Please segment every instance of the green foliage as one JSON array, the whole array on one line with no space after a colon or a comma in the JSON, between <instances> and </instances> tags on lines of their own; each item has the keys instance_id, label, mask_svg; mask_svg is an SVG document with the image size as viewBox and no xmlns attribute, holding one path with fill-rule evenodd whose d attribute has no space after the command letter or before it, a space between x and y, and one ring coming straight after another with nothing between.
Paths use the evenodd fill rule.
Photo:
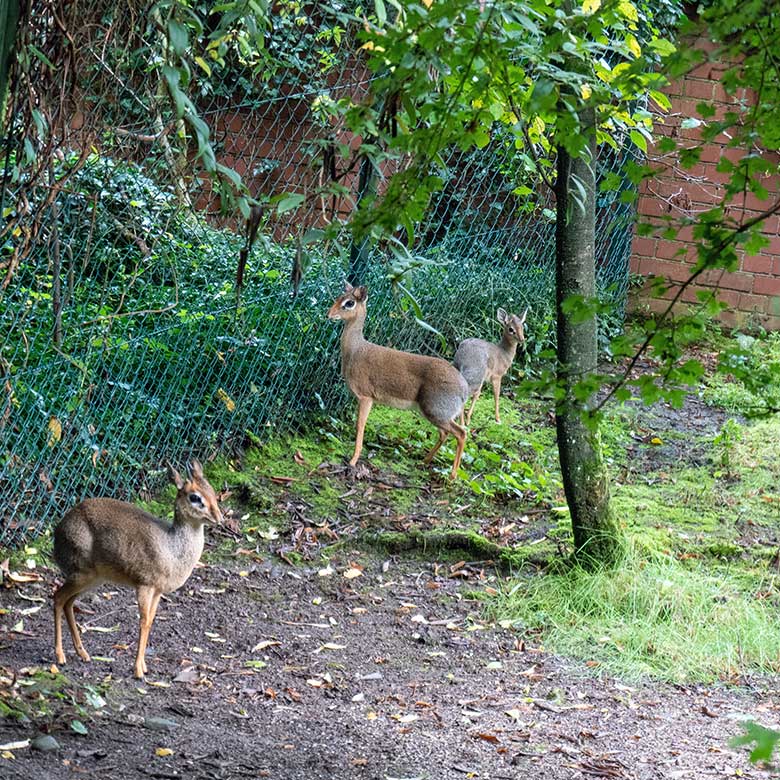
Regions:
<instances>
[{"instance_id":1,"label":"green foliage","mask_svg":"<svg viewBox=\"0 0 780 780\"><path fill-rule=\"evenodd\" d=\"M14 684L8 688L0 702L0 716L13 719L24 724L33 724L42 731L49 731L57 721L67 721L74 732L81 734L88 733L84 721L90 724L101 716L107 703L102 685L98 687L76 683L59 671L32 667L20 670L19 677L14 679Z\"/></svg>"},{"instance_id":2,"label":"green foliage","mask_svg":"<svg viewBox=\"0 0 780 780\"><path fill-rule=\"evenodd\" d=\"M745 745L754 745L750 755L750 760L755 763L767 763L771 760L774 750L780 742L780 732L762 726L749 720L744 726L743 734L733 738L730 743L733 748Z\"/></svg>"},{"instance_id":3,"label":"green foliage","mask_svg":"<svg viewBox=\"0 0 780 780\"><path fill-rule=\"evenodd\" d=\"M729 678L737 671L775 672L780 643L774 629L776 605L755 598L767 585L706 563L679 561L672 556L647 553L637 548L638 538L624 565L617 571L586 572L578 568L519 581L491 604L490 611L497 619L510 620L519 632L542 630L546 648L602 664L633 680L648 675L676 682Z\"/></svg>"},{"instance_id":4,"label":"green foliage","mask_svg":"<svg viewBox=\"0 0 780 780\"><path fill-rule=\"evenodd\" d=\"M708 401L749 417L758 417L780 412L780 333L770 333L760 337L738 334L734 342L721 352L719 359L719 373L709 381L705 396Z\"/></svg>"},{"instance_id":5,"label":"green foliage","mask_svg":"<svg viewBox=\"0 0 780 780\"><path fill-rule=\"evenodd\" d=\"M742 431L740 426L734 418L730 418L722 425L720 432L713 438L713 446L717 454L718 463L724 471L726 476L731 476L734 456L734 451L736 446L742 437Z\"/></svg>"},{"instance_id":6,"label":"green foliage","mask_svg":"<svg viewBox=\"0 0 780 780\"><path fill-rule=\"evenodd\" d=\"M61 248L59 266L51 261L50 244L40 242L18 267L0 308L0 365L3 371L1 463L21 485L28 477L38 486L57 481L54 501L44 489L29 491L4 531L19 540L42 529L47 521L85 494L99 492L128 497L147 484L156 485L165 480L161 462L221 450L231 453L278 430L305 425L310 413L348 409L346 388L338 378L338 328L324 322L324 313L340 287L345 267L313 243L310 270L293 302L287 277L298 250L294 242L278 243L262 235L249 261L241 307L235 308L232 264L242 241L230 230L213 228L202 218L181 209L172 186L156 183L154 161L147 167L93 154L67 154L53 169L53 177L64 185L56 209L45 204L46 188L35 186L31 206L46 213L49 235L56 236ZM403 270L398 286L395 265L379 263L369 276L370 308L367 335L380 343L435 354L443 348L436 334L419 326L420 312L444 335L444 355L451 355L458 341L468 336L497 337L496 306L521 309L530 304L528 347L534 355L552 342L550 267L534 265L532 258L508 257L498 237L477 244L474 254L464 252L465 232L431 245L431 260ZM17 236L9 234L9 255L16 250ZM51 338L57 320L60 339ZM514 488L527 478L518 472Z\"/></svg>"},{"instance_id":7,"label":"green foliage","mask_svg":"<svg viewBox=\"0 0 780 780\"><path fill-rule=\"evenodd\" d=\"M379 167L386 158L412 160L390 178L384 195L363 202L350 224L357 235L372 234L378 237L403 226L410 240L429 200L450 174L442 154L449 146L458 146L465 153L514 146L513 162L502 170L511 191L525 195L550 179L554 168L552 150L559 144L576 157L584 151L584 135L578 131L581 108L594 105L599 112L599 140L619 151L627 134L642 148L649 137L650 115L637 107L635 100L664 82L643 54L637 35L658 51L674 49L657 37L658 30L647 7L624 2L567 6L536 1L491 3L482 8L464 0L443 3L398 3L394 17L370 20L358 35L368 56L367 65L377 75L371 86L373 101L345 99L330 104L330 110L345 121L352 131L375 140L362 151ZM343 24L354 24L355 17L342 13ZM432 87L430 73L437 74L437 84Z\"/></svg>"},{"instance_id":8,"label":"green foliage","mask_svg":"<svg viewBox=\"0 0 780 780\"><path fill-rule=\"evenodd\" d=\"M697 376L681 376L679 362L686 330L693 333L705 319L718 315L727 305L718 300L717 290L696 292L698 300L687 315L680 314L678 305L692 284L707 278L707 284L718 277L713 271L735 271L742 251L753 255L766 246L768 238L762 232L766 218L780 210L780 202L770 199L765 177L777 168L774 153L780 146L778 103L780 75L773 47L780 30L777 15L767 14L761 2L738 3L733 0L713 0L702 5L695 21L681 17L677 34L688 41L699 37L712 43L708 47L684 46L663 56L661 70L675 79L703 62L729 63L718 79L734 107L717 115L712 101L703 101L680 123L683 130L697 129L697 134L682 133L680 139L664 136L656 147L666 160L687 170L698 163L707 144L725 137L726 147L717 164L722 197L713 207L694 215L664 216L637 227L640 235L657 235L674 240L682 229L691 232L696 243L697 260L688 279L680 283L658 278L651 292L669 302L653 322L653 329L633 348L659 359L658 380L671 386L671 392ZM777 367L751 364L748 348L723 356L722 366L747 387L755 378L754 388L777 387ZM732 399L734 408L753 406L755 414L766 413L779 407L776 394L764 400L758 392L753 405L747 395ZM747 193L766 203L745 211L743 198ZM663 394L648 384L645 389L648 400ZM636 362L632 360L625 377Z\"/></svg>"}]
</instances>

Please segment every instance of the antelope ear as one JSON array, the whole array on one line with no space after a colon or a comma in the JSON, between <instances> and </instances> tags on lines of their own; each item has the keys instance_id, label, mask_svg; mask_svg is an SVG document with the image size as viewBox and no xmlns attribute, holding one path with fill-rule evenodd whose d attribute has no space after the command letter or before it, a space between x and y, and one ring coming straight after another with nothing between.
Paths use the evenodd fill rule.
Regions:
<instances>
[{"instance_id":1,"label":"antelope ear","mask_svg":"<svg viewBox=\"0 0 780 780\"><path fill-rule=\"evenodd\" d=\"M524 324L526 320L526 319L529 309L527 306L523 313L520 317L519 320L520 320L520 324Z\"/></svg>"},{"instance_id":2,"label":"antelope ear","mask_svg":"<svg viewBox=\"0 0 780 780\"><path fill-rule=\"evenodd\" d=\"M171 482L175 485L178 490L182 489L185 483L179 472L167 461L168 475Z\"/></svg>"},{"instance_id":3,"label":"antelope ear","mask_svg":"<svg viewBox=\"0 0 780 780\"><path fill-rule=\"evenodd\" d=\"M497 311L497 319L499 323L503 325L507 322L508 318L508 314L503 308L499 307Z\"/></svg>"},{"instance_id":4,"label":"antelope ear","mask_svg":"<svg viewBox=\"0 0 780 780\"><path fill-rule=\"evenodd\" d=\"M353 287L345 278L344 285L344 291L345 293L349 293L353 291Z\"/></svg>"},{"instance_id":5,"label":"antelope ear","mask_svg":"<svg viewBox=\"0 0 780 780\"><path fill-rule=\"evenodd\" d=\"M359 286L353 290L353 297L359 301L363 301L367 299L367 288L364 286Z\"/></svg>"},{"instance_id":6,"label":"antelope ear","mask_svg":"<svg viewBox=\"0 0 780 780\"><path fill-rule=\"evenodd\" d=\"M189 470L191 475L196 479L203 479L203 472L202 467L198 460L194 459L189 463Z\"/></svg>"}]
</instances>

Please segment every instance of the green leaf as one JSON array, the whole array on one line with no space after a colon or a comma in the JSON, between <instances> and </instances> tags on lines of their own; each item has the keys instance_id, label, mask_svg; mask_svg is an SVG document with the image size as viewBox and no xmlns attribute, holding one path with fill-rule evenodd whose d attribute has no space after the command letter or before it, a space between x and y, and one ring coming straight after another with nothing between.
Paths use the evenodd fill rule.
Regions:
<instances>
[{"instance_id":1,"label":"green leaf","mask_svg":"<svg viewBox=\"0 0 780 780\"><path fill-rule=\"evenodd\" d=\"M172 48L177 55L181 55L186 51L188 44L188 30L183 24L173 18L168 23L168 38Z\"/></svg>"},{"instance_id":2,"label":"green leaf","mask_svg":"<svg viewBox=\"0 0 780 780\"><path fill-rule=\"evenodd\" d=\"M744 725L745 730L743 734L732 739L730 743L731 747L736 747L755 743L755 747L750 754L750 759L753 763L770 761L775 748L780 742L780 732L769 729L751 721Z\"/></svg>"},{"instance_id":3,"label":"green leaf","mask_svg":"<svg viewBox=\"0 0 780 780\"><path fill-rule=\"evenodd\" d=\"M650 49L658 54L662 57L667 57L676 52L677 48L669 40L662 38L655 38L648 41L646 44Z\"/></svg>"},{"instance_id":4,"label":"green leaf","mask_svg":"<svg viewBox=\"0 0 780 780\"><path fill-rule=\"evenodd\" d=\"M289 211L292 211L300 207L305 201L305 195L296 193L284 193L271 201L276 204L276 212L280 215Z\"/></svg>"},{"instance_id":5,"label":"green leaf","mask_svg":"<svg viewBox=\"0 0 780 780\"><path fill-rule=\"evenodd\" d=\"M73 720L70 724L70 729L79 734L84 735L88 734L88 730L86 726L79 720Z\"/></svg>"},{"instance_id":6,"label":"green leaf","mask_svg":"<svg viewBox=\"0 0 780 780\"><path fill-rule=\"evenodd\" d=\"M640 149L645 153L647 153L647 140L643 134L637 130L630 130L630 137L633 143Z\"/></svg>"},{"instance_id":7,"label":"green leaf","mask_svg":"<svg viewBox=\"0 0 780 780\"><path fill-rule=\"evenodd\" d=\"M314 243L321 240L325 237L325 231L318 228L309 228L303 235L301 239L301 244L306 245Z\"/></svg>"},{"instance_id":8,"label":"green leaf","mask_svg":"<svg viewBox=\"0 0 780 780\"><path fill-rule=\"evenodd\" d=\"M199 66L205 72L207 76L211 77L211 68L209 64L200 56L195 56L194 60Z\"/></svg>"},{"instance_id":9,"label":"green leaf","mask_svg":"<svg viewBox=\"0 0 780 780\"><path fill-rule=\"evenodd\" d=\"M374 0L374 4L376 16L380 26L384 26L387 20L387 13L385 5L383 0Z\"/></svg>"},{"instance_id":10,"label":"green leaf","mask_svg":"<svg viewBox=\"0 0 780 780\"><path fill-rule=\"evenodd\" d=\"M57 71L57 68L42 51L32 44L29 44L29 49L34 55L34 56L53 70Z\"/></svg>"},{"instance_id":11,"label":"green leaf","mask_svg":"<svg viewBox=\"0 0 780 780\"><path fill-rule=\"evenodd\" d=\"M649 96L662 110L666 111L670 110L671 106L671 102L669 98L663 93L657 90L650 90Z\"/></svg>"}]
</instances>

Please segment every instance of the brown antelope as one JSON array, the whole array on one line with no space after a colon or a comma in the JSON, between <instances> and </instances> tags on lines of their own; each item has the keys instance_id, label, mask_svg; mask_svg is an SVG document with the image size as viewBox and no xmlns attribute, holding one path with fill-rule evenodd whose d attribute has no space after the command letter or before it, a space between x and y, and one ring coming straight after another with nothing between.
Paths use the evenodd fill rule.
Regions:
<instances>
[{"instance_id":1,"label":"brown antelope","mask_svg":"<svg viewBox=\"0 0 780 780\"><path fill-rule=\"evenodd\" d=\"M341 336L341 355L342 373L349 388L358 400L357 430L354 452L349 464L354 466L360 457L366 421L374 402L402 409L416 409L439 430L439 439L427 454L424 463L429 464L449 434L455 436L457 447L450 478L457 474L465 444L466 431L454 421L462 411L468 396L468 387L465 379L455 367L443 359L400 351L369 342L364 337L363 330L366 317L367 289L363 286L353 288L347 283L344 293L335 300L327 315L329 319L344 321L344 327Z\"/></svg>"},{"instance_id":2,"label":"brown antelope","mask_svg":"<svg viewBox=\"0 0 780 780\"><path fill-rule=\"evenodd\" d=\"M147 671L145 652L149 635L161 595L176 590L186 582L200 557L204 546L204 525L221 523L223 519L214 490L205 478L200 464L193 460L187 481L170 465L169 474L178 490L174 505L174 519L171 525L129 503L109 498L89 498L70 509L54 530L53 556L65 576L65 583L54 593L55 633L55 652L57 663L64 664L66 659L62 646L61 618L64 611L76 651L85 662L91 660L82 643L73 608L76 599L83 591L107 581L136 588L140 619L140 631L134 671L137 678L142 678Z\"/></svg>"},{"instance_id":3,"label":"brown antelope","mask_svg":"<svg viewBox=\"0 0 780 780\"><path fill-rule=\"evenodd\" d=\"M499 408L499 398L502 379L509 369L515 357L518 344L524 343L524 326L528 309L520 316L509 314L502 308L497 309L497 320L503 327L501 342L497 344L475 338L465 340L459 345L454 358L454 364L466 379L472 401L465 423L468 426L484 382L489 379L493 386L495 409L495 420L500 423ZM464 424L462 412L460 425Z\"/></svg>"}]
</instances>

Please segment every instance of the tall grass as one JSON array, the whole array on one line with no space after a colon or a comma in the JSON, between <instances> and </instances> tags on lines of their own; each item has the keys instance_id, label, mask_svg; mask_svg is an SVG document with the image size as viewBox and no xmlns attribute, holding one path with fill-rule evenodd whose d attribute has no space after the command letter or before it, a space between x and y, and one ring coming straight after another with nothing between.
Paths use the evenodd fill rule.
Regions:
<instances>
[{"instance_id":1,"label":"tall grass","mask_svg":"<svg viewBox=\"0 0 780 780\"><path fill-rule=\"evenodd\" d=\"M651 677L676 682L728 680L750 673L776 673L780 668L780 633L777 629L780 597L777 577L762 578L695 560L679 560L673 556L639 551L633 542L624 565L619 570L590 573L576 568L560 573L551 573L519 581L493 601L490 609L495 618L514 621L517 629L540 630L547 650L589 661L627 678Z\"/></svg>"}]
</instances>

